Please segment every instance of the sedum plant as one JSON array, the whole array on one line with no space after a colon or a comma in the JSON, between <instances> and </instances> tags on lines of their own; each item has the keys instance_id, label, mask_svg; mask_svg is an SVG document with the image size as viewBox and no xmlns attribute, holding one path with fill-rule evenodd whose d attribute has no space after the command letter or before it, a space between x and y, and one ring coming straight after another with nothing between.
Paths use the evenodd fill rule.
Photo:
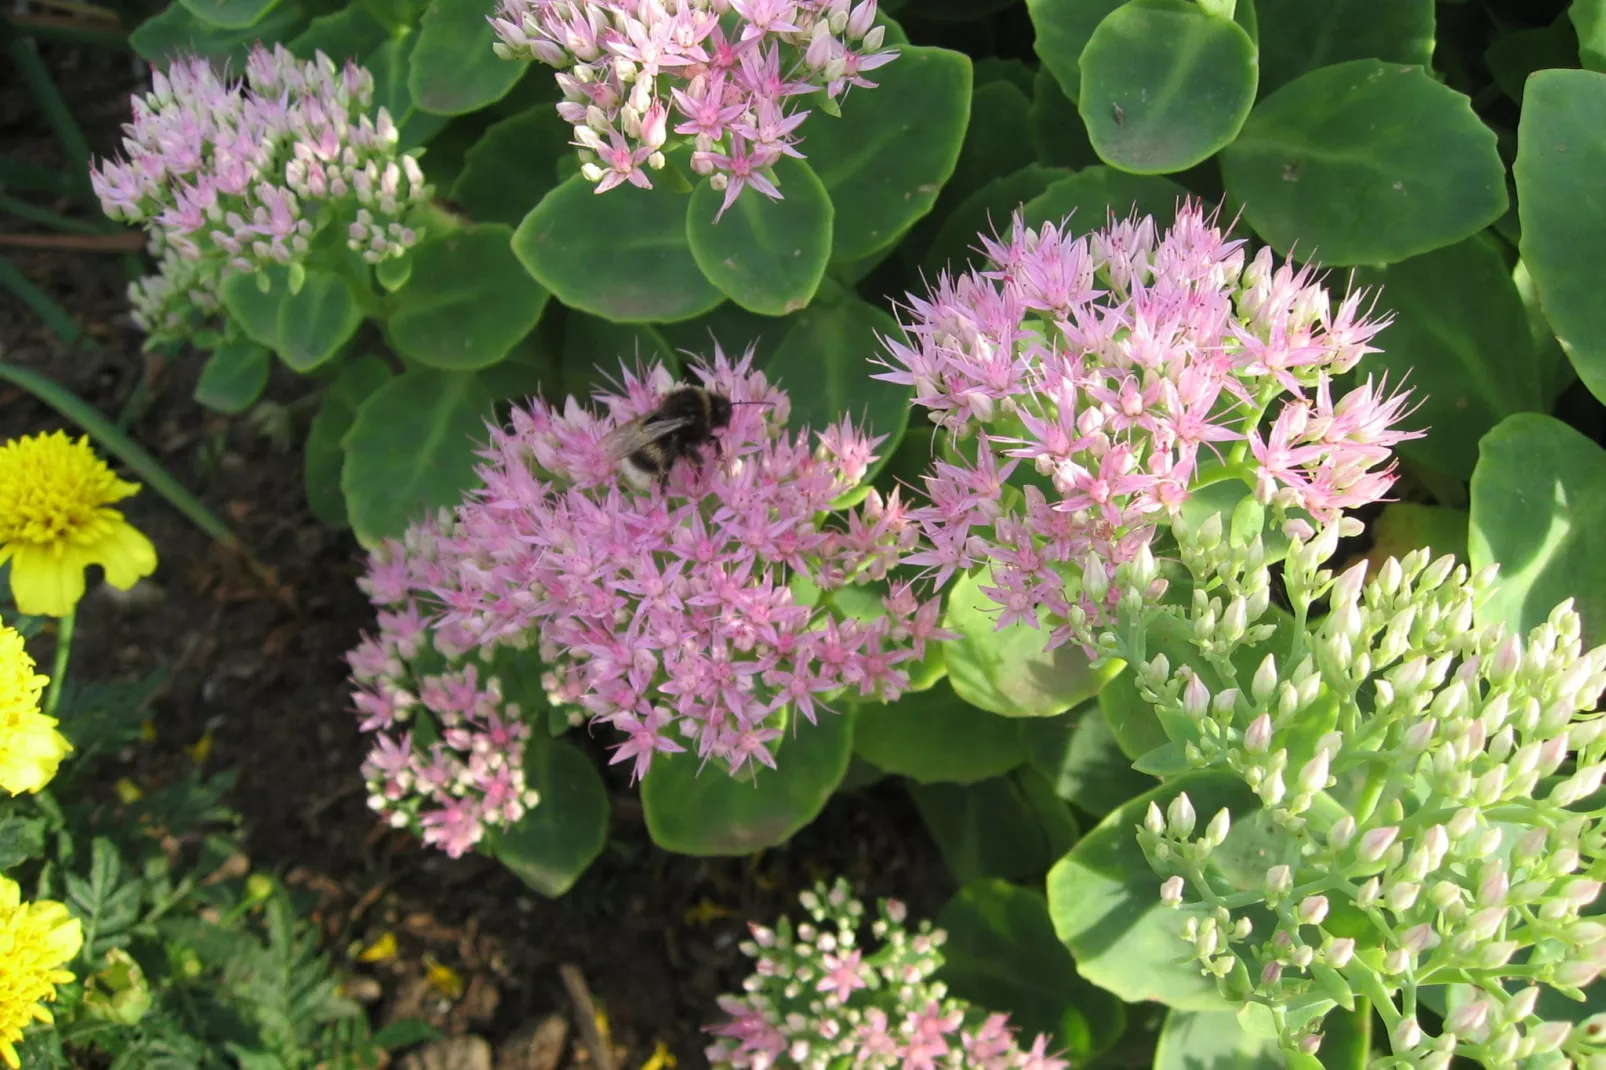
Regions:
<instances>
[{"instance_id":1,"label":"sedum plant","mask_svg":"<svg viewBox=\"0 0 1606 1070\"><path fill-rule=\"evenodd\" d=\"M1198 526L1174 525L1187 595L1161 606L1145 598L1156 564L1147 554L1116 568L1110 589L1119 599L1113 627L1090 637L1102 655L1131 663L1136 687L1172 741L1138 764L1182 775L1168 805L1150 800L1137 839L1162 883L1161 900L1183 911L1178 936L1227 1001L1266 1008L1287 1053L1315 1054L1328 1010L1369 1001L1387 1026L1390 1055L1373 1065L1444 1068L1459 1054L1491 1067L1593 1065L1606 1054L1596 1022L1556 1018L1556 996L1579 1001L1606 965L1606 926L1595 920L1606 840L1599 795L1606 755L1597 703L1606 681L1606 645L1584 650L1579 617L1567 601L1525 635L1477 616L1497 577L1420 549L1371 569L1365 560L1336 574L1325 565L1351 521L1329 523L1309 538L1293 531L1282 570L1290 613L1273 605L1270 560L1252 502L1225 526L1219 513ZM1241 783L1239 804L1199 812L1186 785L1204 783L1219 796L1222 778ZM1436 1033L1421 1020L1426 1007L1444 1016ZM1256 844L1252 863L1244 861L1244 837Z\"/></svg>"},{"instance_id":2,"label":"sedum plant","mask_svg":"<svg viewBox=\"0 0 1606 1070\"><path fill-rule=\"evenodd\" d=\"M821 881L798 897L809 919L794 926L784 917L773 929L750 923L751 938L740 946L756 970L743 982L744 993L720 997L723 1020L707 1029L718 1039L706 1050L710 1065L759 1070L775 1067L825 1068L846 1065L874 1068L954 1066L984 1070L1064 1070L1068 1063L1047 1053L1048 1037L1039 1033L1029 1048L1022 1048L1006 1014L988 1013L948 993L946 984L933 978L943 963L944 932L925 920L911 931L903 902L881 899L873 922L843 878L829 886ZM873 943L862 939L867 926Z\"/></svg>"}]
</instances>

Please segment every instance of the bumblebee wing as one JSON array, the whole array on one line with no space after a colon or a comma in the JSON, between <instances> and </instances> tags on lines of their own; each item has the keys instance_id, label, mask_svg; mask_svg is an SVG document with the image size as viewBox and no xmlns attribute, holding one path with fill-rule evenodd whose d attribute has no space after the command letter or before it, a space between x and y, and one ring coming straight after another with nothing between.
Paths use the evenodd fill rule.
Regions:
<instances>
[{"instance_id":1,"label":"bumblebee wing","mask_svg":"<svg viewBox=\"0 0 1606 1070\"><path fill-rule=\"evenodd\" d=\"M646 446L661 438L694 422L691 417L661 417L649 415L626 423L608 434L603 441L604 452L611 463L617 463Z\"/></svg>"}]
</instances>

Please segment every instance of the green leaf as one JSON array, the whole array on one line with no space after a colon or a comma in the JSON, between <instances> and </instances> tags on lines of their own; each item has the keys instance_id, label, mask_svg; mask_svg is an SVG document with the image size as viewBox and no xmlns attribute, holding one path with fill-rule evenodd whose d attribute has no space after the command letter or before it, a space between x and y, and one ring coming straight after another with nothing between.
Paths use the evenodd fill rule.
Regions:
<instances>
[{"instance_id":1,"label":"green leaf","mask_svg":"<svg viewBox=\"0 0 1606 1070\"><path fill-rule=\"evenodd\" d=\"M483 444L495 401L482 380L473 374L416 367L388 381L368 395L343 441L345 453L341 484L353 529L361 545L371 548L384 538L401 536L409 523L440 507L457 504L463 491L474 484L475 449Z\"/></svg>"},{"instance_id":2,"label":"green leaf","mask_svg":"<svg viewBox=\"0 0 1606 1070\"><path fill-rule=\"evenodd\" d=\"M1260 85L1263 96L1311 70L1351 60L1366 59L1431 67L1435 27L1433 0L1326 0L1320 4L1303 0L1255 0L1260 34Z\"/></svg>"},{"instance_id":3,"label":"green leaf","mask_svg":"<svg viewBox=\"0 0 1606 1070\"><path fill-rule=\"evenodd\" d=\"M1606 303L1600 300L1603 276L1598 250L1606 243L1606 198L1601 198L1600 177L1606 167L1606 143L1598 136L1606 121L1606 74L1589 71L1548 70L1534 74L1527 84L1518 135L1518 152L1514 168L1520 217L1522 258L1536 285L1545 314L1583 382L1598 399L1606 399Z\"/></svg>"},{"instance_id":4,"label":"green leaf","mask_svg":"<svg viewBox=\"0 0 1606 1070\"><path fill-rule=\"evenodd\" d=\"M241 273L229 277L222 286L225 306L251 339L274 350L292 370L307 373L332 358L355 332L363 317L349 283L340 276L320 268L307 268L301 290L290 294L286 271L276 268L262 275ZM264 277L271 281L268 292L261 291L258 279Z\"/></svg>"},{"instance_id":5,"label":"green leaf","mask_svg":"<svg viewBox=\"0 0 1606 1070\"><path fill-rule=\"evenodd\" d=\"M873 379L869 358L882 350L877 335L897 335L898 325L889 314L847 292L835 290L789 320L791 326L764 367L765 374L789 393L791 405L789 426L820 432L850 415L856 427L887 438L875 450L882 460L870 468L865 479L871 479L895 449L907 426L912 394L908 387Z\"/></svg>"},{"instance_id":6,"label":"green leaf","mask_svg":"<svg viewBox=\"0 0 1606 1070\"><path fill-rule=\"evenodd\" d=\"M1522 634L1546 620L1555 605L1570 597L1583 620L1586 648L1599 643L1606 634L1606 550L1599 535L1606 523L1606 451L1572 428L1549 416L1526 413L1507 418L1482 440L1478 464L1471 481L1470 564L1476 570L1495 563L1501 567L1494 594L1478 608L1479 623L1503 622Z\"/></svg>"},{"instance_id":7,"label":"green leaf","mask_svg":"<svg viewBox=\"0 0 1606 1070\"><path fill-rule=\"evenodd\" d=\"M1568 18L1577 33L1579 57L1584 67L1594 71L1606 71L1606 0L1573 0L1568 9Z\"/></svg>"},{"instance_id":8,"label":"green leaf","mask_svg":"<svg viewBox=\"0 0 1606 1070\"><path fill-rule=\"evenodd\" d=\"M1099 706L1121 752L1131 761L1135 761L1166 745L1170 741L1152 706L1143 700L1138 692L1132 671L1122 671L1109 681L1098 695Z\"/></svg>"},{"instance_id":9,"label":"green leaf","mask_svg":"<svg viewBox=\"0 0 1606 1070\"><path fill-rule=\"evenodd\" d=\"M838 264L862 259L891 245L917 220L930 211L957 162L970 110L972 72L967 56L940 48L912 46L902 48L897 59L876 71L877 90L849 95L838 118L817 109L798 131L809 163L829 194L835 209L831 257Z\"/></svg>"},{"instance_id":10,"label":"green leaf","mask_svg":"<svg viewBox=\"0 0 1606 1070\"><path fill-rule=\"evenodd\" d=\"M1373 546L1367 557L1376 563L1389 556L1400 558L1419 548L1430 548L1435 557L1449 552L1464 562L1468 558L1469 515L1466 510L1404 502L1392 502L1385 506L1371 526Z\"/></svg>"},{"instance_id":11,"label":"green leaf","mask_svg":"<svg viewBox=\"0 0 1606 1070\"><path fill-rule=\"evenodd\" d=\"M439 1038L440 1033L426 1021L416 1018L403 1018L388 1023L373 1034L372 1041L375 1046L385 1051L396 1051Z\"/></svg>"},{"instance_id":12,"label":"green leaf","mask_svg":"<svg viewBox=\"0 0 1606 1070\"><path fill-rule=\"evenodd\" d=\"M935 924L948 934L941 951L946 961L936 977L947 984L952 994L991 1011L1007 1013L1025 1046L1036 1033L1048 1034L1053 1040L1048 1047L1078 1066L1109 1048L1125 1028L1125 1012L1118 1000L1084 980L1077 972L1073 958L1056 938L1043 894L991 878L968 884L940 911Z\"/></svg>"},{"instance_id":13,"label":"green leaf","mask_svg":"<svg viewBox=\"0 0 1606 1070\"><path fill-rule=\"evenodd\" d=\"M664 336L654 328L643 325L621 325L567 309L563 325L561 360L561 396L571 396L587 404L594 391L603 390L612 393L615 388L609 379L617 381L622 367L660 362L677 378L681 373L680 359Z\"/></svg>"},{"instance_id":14,"label":"green leaf","mask_svg":"<svg viewBox=\"0 0 1606 1070\"><path fill-rule=\"evenodd\" d=\"M279 0L180 0L184 7L198 19L222 29L239 30L256 26L276 4Z\"/></svg>"},{"instance_id":15,"label":"green leaf","mask_svg":"<svg viewBox=\"0 0 1606 1070\"><path fill-rule=\"evenodd\" d=\"M350 428L363 401L390 378L390 370L382 359L369 355L362 355L345 362L323 392L318 409L311 422L304 452L304 476L309 509L323 523L336 528L348 526L345 498L341 488L341 474L345 459L342 440Z\"/></svg>"},{"instance_id":16,"label":"green leaf","mask_svg":"<svg viewBox=\"0 0 1606 1070\"><path fill-rule=\"evenodd\" d=\"M1238 1014L1234 1010L1196 1011L1173 1008L1167 1015L1155 1051L1154 1070L1282 1070L1287 1064L1276 1037L1265 1038L1248 1034L1240 1023Z\"/></svg>"},{"instance_id":17,"label":"green leaf","mask_svg":"<svg viewBox=\"0 0 1606 1070\"><path fill-rule=\"evenodd\" d=\"M959 203L996 178L1013 173L1035 160L1029 123L1030 99L1026 92L1011 82L995 81L974 87L970 103L970 114L960 152L952 174L944 186L935 215L941 215L944 207Z\"/></svg>"},{"instance_id":18,"label":"green leaf","mask_svg":"<svg viewBox=\"0 0 1606 1070\"><path fill-rule=\"evenodd\" d=\"M919 783L949 782L967 784L1006 773L1026 760L1027 755L1013 721L978 709L962 701L944 681L926 691L908 694L890 705L861 704L855 728L854 753L887 772L905 776Z\"/></svg>"},{"instance_id":19,"label":"green leaf","mask_svg":"<svg viewBox=\"0 0 1606 1070\"><path fill-rule=\"evenodd\" d=\"M1121 6L1124 0L1026 0L1035 33L1033 48L1045 67L1051 72L1068 98L1075 101L1081 85L1080 57L1099 24L1112 12Z\"/></svg>"},{"instance_id":20,"label":"green leaf","mask_svg":"<svg viewBox=\"0 0 1606 1070\"><path fill-rule=\"evenodd\" d=\"M411 251L412 269L407 283L389 299L388 330L398 352L420 364L451 371L480 369L501 360L537 323L550 295L523 270L511 248L512 228L504 224L475 224L427 241Z\"/></svg>"},{"instance_id":21,"label":"green leaf","mask_svg":"<svg viewBox=\"0 0 1606 1070\"><path fill-rule=\"evenodd\" d=\"M974 192L948 214L924 258L924 273L933 278L944 269L958 274L983 262L984 256L978 251L980 235L991 235L1007 229L1012 214L1027 202L1045 192L1053 183L1070 175L1064 168L1053 168L1031 163L1016 172L993 179Z\"/></svg>"},{"instance_id":22,"label":"green leaf","mask_svg":"<svg viewBox=\"0 0 1606 1070\"><path fill-rule=\"evenodd\" d=\"M1023 719L1016 722L1031 765L1049 779L1059 797L1100 818L1133 797L1156 786L1154 778L1137 771L1122 750L1099 702L1091 700L1069 713L1052 718Z\"/></svg>"},{"instance_id":23,"label":"green leaf","mask_svg":"<svg viewBox=\"0 0 1606 1070\"><path fill-rule=\"evenodd\" d=\"M1047 880L1047 896L1056 934L1076 958L1080 975L1126 1002L1154 1000L1175 1008L1199 1011L1229 1010L1213 983L1203 978L1180 934L1186 918L1209 916L1209 908L1197 903L1175 909L1162 905L1159 894L1162 878L1151 869L1134 834L1151 800L1164 809L1175 796L1186 790L1195 809L1206 821L1225 805L1235 819L1229 838L1241 835L1246 818L1260 807L1257 798L1234 775L1213 770L1184 775L1128 802L1108 816L1051 869Z\"/></svg>"},{"instance_id":24,"label":"green leaf","mask_svg":"<svg viewBox=\"0 0 1606 1070\"><path fill-rule=\"evenodd\" d=\"M388 40L369 55L365 63L375 79L374 106L385 107L399 127L398 148L403 151L414 149L428 142L448 124L450 118L421 111L416 107L408 85L411 57L418 40L418 35L410 32L406 38ZM442 162L433 150L428 163L430 177L439 183L450 186L450 178L440 166ZM381 262L375 273L383 273L406 261L393 258Z\"/></svg>"},{"instance_id":25,"label":"green leaf","mask_svg":"<svg viewBox=\"0 0 1606 1070\"><path fill-rule=\"evenodd\" d=\"M256 402L267 384L271 363L271 355L265 347L249 341L241 340L223 344L208 357L195 387L194 396L199 403L213 410L231 415L243 412Z\"/></svg>"},{"instance_id":26,"label":"green leaf","mask_svg":"<svg viewBox=\"0 0 1606 1070\"><path fill-rule=\"evenodd\" d=\"M1374 342L1383 351L1364 358L1361 371L1386 371L1393 383L1410 385L1418 408L1409 421L1411 428L1430 431L1424 438L1401 443L1399 452L1463 480L1471 477L1480 438L1506 416L1520 411L1540 411L1548 407L1525 312L1510 272L1493 239L1481 234L1459 243L1402 261L1382 270L1362 271L1357 282L1380 287L1377 313L1393 312L1394 320Z\"/></svg>"},{"instance_id":27,"label":"green leaf","mask_svg":"<svg viewBox=\"0 0 1606 1070\"><path fill-rule=\"evenodd\" d=\"M303 61L311 61L320 50L339 67L348 59L362 62L364 58L390 40L388 29L361 5L354 4L328 14L314 18L305 30L287 45L290 51ZM392 112L392 118L399 123L406 115ZM238 0L224 0L231 4Z\"/></svg>"},{"instance_id":28,"label":"green leaf","mask_svg":"<svg viewBox=\"0 0 1606 1070\"><path fill-rule=\"evenodd\" d=\"M694 752L657 757L641 785L641 800L649 834L658 846L675 853L699 856L739 856L784 843L816 817L846 773L852 751L852 710L841 714L819 713L817 724L799 723L796 716L774 752L777 769L757 768L756 779L746 769L738 779L714 762L698 773L701 762Z\"/></svg>"},{"instance_id":29,"label":"green leaf","mask_svg":"<svg viewBox=\"0 0 1606 1070\"><path fill-rule=\"evenodd\" d=\"M909 784L908 789L924 822L957 883L966 883L986 877L1027 880L1039 877L1065 845L1049 840L1054 825L1070 825L1071 835L1062 838L1074 841L1074 822L1061 802L1058 813L1045 815L1040 803L1023 787L1016 775L990 778L967 786L949 783Z\"/></svg>"},{"instance_id":30,"label":"green leaf","mask_svg":"<svg viewBox=\"0 0 1606 1070\"><path fill-rule=\"evenodd\" d=\"M584 177L576 174L546 194L519 226L513 238L513 250L527 271L565 304L618 323L652 323L688 319L709 311L723 300L723 294L703 276L691 251L686 232L687 198L660 182L650 192L627 184L599 195Z\"/></svg>"},{"instance_id":31,"label":"green leaf","mask_svg":"<svg viewBox=\"0 0 1606 1070\"><path fill-rule=\"evenodd\" d=\"M460 115L475 111L502 98L529 71L530 63L500 60L490 49L497 36L488 19L495 6L485 0L431 0L420 21L417 43L410 57L408 86L415 104L424 111L444 115Z\"/></svg>"},{"instance_id":32,"label":"green leaf","mask_svg":"<svg viewBox=\"0 0 1606 1070\"><path fill-rule=\"evenodd\" d=\"M1391 263L1463 240L1497 220L1508 208L1503 166L1496 148L1496 136L1473 112L1469 98L1435 81L1424 69L1357 59L1312 71L1285 85L1259 102L1236 140L1221 152L1222 173L1229 193L1242 204L1247 222L1281 254L1294 247L1330 266Z\"/></svg>"},{"instance_id":33,"label":"green leaf","mask_svg":"<svg viewBox=\"0 0 1606 1070\"><path fill-rule=\"evenodd\" d=\"M1485 52L1484 61L1495 81L1506 95L1520 105L1523 101L1525 84L1529 76L1538 71L1551 68L1576 68L1580 61L1577 35L1566 16L1560 16L1548 26L1527 28L1508 32L1496 38Z\"/></svg>"},{"instance_id":34,"label":"green leaf","mask_svg":"<svg viewBox=\"0 0 1606 1070\"><path fill-rule=\"evenodd\" d=\"M1078 646L1069 643L1045 653L1048 629L1017 621L1000 630L996 622L1001 610L979 588L991 585L990 571L985 569L975 576L963 576L951 587L943 627L961 636L947 645L945 656L949 680L956 694L976 707L1010 717L1047 717L1059 714L1096 695L1113 673L1109 668L1094 670Z\"/></svg>"},{"instance_id":35,"label":"green leaf","mask_svg":"<svg viewBox=\"0 0 1606 1070\"><path fill-rule=\"evenodd\" d=\"M171 3L163 11L140 24L129 36L129 44L140 57L164 71L175 56L188 51L207 58L226 61L232 69L239 69L257 40L271 41L292 39L307 24L308 13L299 0L282 0L256 25L237 29L225 29L198 18L180 3Z\"/></svg>"},{"instance_id":36,"label":"green leaf","mask_svg":"<svg viewBox=\"0 0 1606 1070\"><path fill-rule=\"evenodd\" d=\"M1080 57L1079 108L1095 150L1105 162L1132 173L1157 174L1186 170L1213 155L1234 138L1252 109L1257 82L1256 49L1248 34L1232 20L1213 15L1187 0L1130 0L1101 20Z\"/></svg>"},{"instance_id":37,"label":"green leaf","mask_svg":"<svg viewBox=\"0 0 1606 1070\"><path fill-rule=\"evenodd\" d=\"M1039 162L1045 165L1076 170L1095 165L1099 162L1089 140L1087 131L1076 105L1064 92L1048 67L1043 65L1036 72L1028 121L1031 140Z\"/></svg>"},{"instance_id":38,"label":"green leaf","mask_svg":"<svg viewBox=\"0 0 1606 1070\"><path fill-rule=\"evenodd\" d=\"M543 896L556 897L566 893L605 847L611 810L607 790L591 759L581 749L561 740L544 740L534 737L527 743L525 767L527 785L540 793L540 801L512 828L492 832L488 838L490 854Z\"/></svg>"},{"instance_id":39,"label":"green leaf","mask_svg":"<svg viewBox=\"0 0 1606 1070\"><path fill-rule=\"evenodd\" d=\"M1093 166L1053 183L1041 194L1025 203L1023 213L1026 225L1035 228L1046 222L1058 223L1071 216L1073 233L1084 234L1106 226L1112 214L1117 221L1134 214L1154 216L1157 227L1163 230L1173 222L1179 201L1187 195L1187 191L1170 179L1151 175L1132 175L1109 167Z\"/></svg>"},{"instance_id":40,"label":"green leaf","mask_svg":"<svg viewBox=\"0 0 1606 1070\"><path fill-rule=\"evenodd\" d=\"M572 128L559 117L550 104L541 104L492 124L464 155L463 167L451 189L450 199L478 221L504 223L515 228L559 181L557 162L572 155Z\"/></svg>"},{"instance_id":41,"label":"green leaf","mask_svg":"<svg viewBox=\"0 0 1606 1070\"><path fill-rule=\"evenodd\" d=\"M31 858L37 858L43 854L45 839L45 821L35 818L25 818L16 814L0 814L0 874Z\"/></svg>"},{"instance_id":42,"label":"green leaf","mask_svg":"<svg viewBox=\"0 0 1606 1070\"><path fill-rule=\"evenodd\" d=\"M705 178L693 192L686 217L687 238L692 255L703 274L737 305L762 315L780 316L806 307L819 287L831 255L833 208L830 196L807 163L784 156L773 165L774 179L784 196L775 202L755 189L746 189L716 223L724 195Z\"/></svg>"}]
</instances>

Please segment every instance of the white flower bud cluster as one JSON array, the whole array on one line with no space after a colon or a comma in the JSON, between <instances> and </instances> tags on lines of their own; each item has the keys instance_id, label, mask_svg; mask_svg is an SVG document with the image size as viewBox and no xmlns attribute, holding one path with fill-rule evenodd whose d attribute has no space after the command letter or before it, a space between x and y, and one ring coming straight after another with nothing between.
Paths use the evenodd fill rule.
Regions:
<instances>
[{"instance_id":1,"label":"white flower bud cluster","mask_svg":"<svg viewBox=\"0 0 1606 1070\"><path fill-rule=\"evenodd\" d=\"M710 1065L759 1070L785 1065L820 1070L849 1063L877 1069L906 1065L905 1059L936 1065L973 1066L981 1070L1063 1070L1065 1063L1044 1055L1042 1036L1029 1051L1018 1047L1004 1015L975 1012L966 1001L948 995L946 984L930 979L944 962L939 950L947 935L924 920L911 932L903 903L883 899L869 933L879 946L860 947L858 936L867 912L841 877L832 886L821 883L798 896L810 919L794 927L785 917L772 929L750 924L751 938L738 946L756 964L740 996L724 996L719 1002L727 1020L709 1029L718 1039L706 1050Z\"/></svg>"},{"instance_id":2,"label":"white flower bud cluster","mask_svg":"<svg viewBox=\"0 0 1606 1070\"><path fill-rule=\"evenodd\" d=\"M1175 534L1193 585L1188 605L1143 605L1141 628L1129 619L1098 638L1100 652L1132 662L1136 684L1194 768L1231 771L1255 793L1263 809L1238 819L1263 823L1274 862L1256 885L1223 891L1232 881L1209 857L1228 829L1225 813L1197 840L1185 794L1164 813L1153 805L1137 837L1162 877L1161 900L1174 908L1201 901L1214 915L1187 921L1182 934L1228 998L1266 1003L1278 1014L1287 1050L1305 1050L1321 1020L1301 1020L1291 1007L1347 1005L1355 992L1371 998L1390 1025L1394 1053L1413 1066L1446 1067L1457 1054L1494 1066L1606 1066L1606 1029L1538 1019L1534 1006L1543 987L1577 999L1606 967L1606 922L1592 915L1606 869L1606 738L1598 702L1606 683L1606 646L1583 650L1578 615L1566 601L1524 638L1499 624L1480 625L1474 612L1496 579L1422 550L1383 563L1371 576L1364 561L1336 575L1322 566L1337 548L1339 524L1291 542L1283 569L1292 615L1272 607L1262 539L1225 539L1218 519ZM1476 996L1452 1008L1438 1037L1427 1038L1412 1014L1419 988L1472 982ZM1258 946L1236 935L1250 907L1277 919ZM1240 959L1256 981L1251 990L1229 983ZM1151 657L1140 645L1157 638L1169 645Z\"/></svg>"}]
</instances>

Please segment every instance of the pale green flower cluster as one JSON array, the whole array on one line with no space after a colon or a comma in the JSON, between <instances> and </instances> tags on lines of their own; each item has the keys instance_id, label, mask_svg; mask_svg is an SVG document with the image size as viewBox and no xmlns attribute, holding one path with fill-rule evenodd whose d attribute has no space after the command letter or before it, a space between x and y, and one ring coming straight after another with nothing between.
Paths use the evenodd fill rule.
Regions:
<instances>
[{"instance_id":1,"label":"pale green flower cluster","mask_svg":"<svg viewBox=\"0 0 1606 1070\"><path fill-rule=\"evenodd\" d=\"M1259 808L1217 812L1202 831L1186 793L1150 810L1138 836L1170 906L1195 904L1181 932L1227 999L1269 1007L1287 1051L1316 1052L1324 1014L1360 995L1372 1001L1389 1027L1392 1056L1377 1065L1444 1068L1459 1054L1493 1067L1606 1066L1606 1021L1545 1021L1538 1001L1546 988L1575 1001L1606 967L1606 925L1594 915L1606 862L1606 809L1599 791L1606 768L1606 722L1595 708L1606 681L1606 646L1583 650L1578 616L1567 601L1524 637L1499 624L1479 625L1475 611L1495 579L1422 549L1369 573L1364 561L1337 575L1323 566L1338 544L1340 524L1289 542L1283 575L1293 619L1272 603L1267 550L1261 536L1231 538L1218 516L1197 528L1174 527L1192 596L1181 605L1154 605L1136 593L1150 588L1152 561L1124 564L1110 580L1120 599L1117 625L1095 637L1100 653L1133 663L1137 688L1167 729L1176 768L1230 772L1258 798ZM1237 821L1259 845L1254 866L1216 854ZM1443 1031L1429 1037L1418 1019L1419 1005L1443 1014ZM1259 531L1259 525L1233 522L1233 532Z\"/></svg>"}]
</instances>

